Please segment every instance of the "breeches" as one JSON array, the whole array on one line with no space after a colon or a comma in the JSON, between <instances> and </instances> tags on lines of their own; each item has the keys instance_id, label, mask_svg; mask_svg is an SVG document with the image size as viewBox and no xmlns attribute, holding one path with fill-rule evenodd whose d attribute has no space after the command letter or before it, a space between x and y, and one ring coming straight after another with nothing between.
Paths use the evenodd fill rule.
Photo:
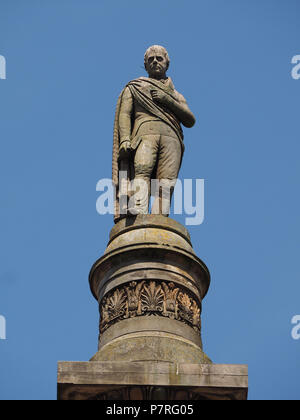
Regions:
<instances>
[{"instance_id":1,"label":"breeches","mask_svg":"<svg viewBox=\"0 0 300 420\"><path fill-rule=\"evenodd\" d=\"M152 214L158 214L169 215L171 199L178 175L180 167L182 155L181 145L179 139L168 136L155 134L141 136L142 140L136 152L134 162L135 173L134 188L135 193L134 206L136 213L148 214L150 194L155 195L155 198L152 209Z\"/></svg>"}]
</instances>

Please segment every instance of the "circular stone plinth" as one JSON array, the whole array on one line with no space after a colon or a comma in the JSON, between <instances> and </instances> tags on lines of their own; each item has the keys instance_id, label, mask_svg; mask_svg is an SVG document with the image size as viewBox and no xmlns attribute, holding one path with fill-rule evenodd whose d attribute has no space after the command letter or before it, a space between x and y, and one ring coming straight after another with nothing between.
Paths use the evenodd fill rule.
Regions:
<instances>
[{"instance_id":1,"label":"circular stone plinth","mask_svg":"<svg viewBox=\"0 0 300 420\"><path fill-rule=\"evenodd\" d=\"M193 254L194 254L189 233L186 228L174 220L163 216L151 215L140 215L135 217L131 217L121 220L112 230L110 234L110 239L105 254L109 253L116 249L123 249L129 246L143 245L152 244L163 245L185 250Z\"/></svg>"},{"instance_id":2,"label":"circular stone plinth","mask_svg":"<svg viewBox=\"0 0 300 420\"><path fill-rule=\"evenodd\" d=\"M150 333L148 334L130 335L116 339L101 348L90 361L120 361L134 362L143 361L180 363L203 364L211 364L212 362L202 350L202 349L189 341L170 334L162 333Z\"/></svg>"},{"instance_id":3,"label":"circular stone plinth","mask_svg":"<svg viewBox=\"0 0 300 420\"><path fill-rule=\"evenodd\" d=\"M93 266L90 273L89 279L91 290L95 298L98 300L103 291L103 287L107 282L109 278L108 273L112 271L115 267L127 267L135 262L139 262L149 267L153 263L157 263L175 267L173 271L186 271L186 286L190 285L194 282L196 287L200 290L201 299L203 299L207 293L210 283L210 274L205 264L196 255L192 247L190 236L186 228L174 220L163 216L155 215L139 215L123 219L115 225L111 231L108 245L104 254Z\"/></svg>"},{"instance_id":4,"label":"circular stone plinth","mask_svg":"<svg viewBox=\"0 0 300 420\"><path fill-rule=\"evenodd\" d=\"M180 235L191 244L191 240L190 235L187 229L182 225L176 221L170 218L159 215L138 215L136 216L131 216L123 219L114 226L111 231L110 236L110 242L117 236L128 231L141 228L160 228L164 230L169 231L176 233Z\"/></svg>"},{"instance_id":5,"label":"circular stone plinth","mask_svg":"<svg viewBox=\"0 0 300 420\"><path fill-rule=\"evenodd\" d=\"M98 301L100 310L100 331L99 350L92 360L107 360L124 361L153 360L188 363L211 363L202 350L201 331L201 321L202 301L209 289L210 277L207 267L196 255L192 246L190 236L186 228L172 219L154 215L140 215L124 219L115 225L110 234L110 239L105 253L94 265L90 274L90 285L93 294Z\"/></svg>"}]
</instances>

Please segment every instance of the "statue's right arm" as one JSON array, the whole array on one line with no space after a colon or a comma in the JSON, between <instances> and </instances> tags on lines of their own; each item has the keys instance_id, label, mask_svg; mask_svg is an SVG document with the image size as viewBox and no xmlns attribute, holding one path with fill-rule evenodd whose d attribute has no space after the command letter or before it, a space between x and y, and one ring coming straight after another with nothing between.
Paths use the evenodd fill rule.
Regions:
<instances>
[{"instance_id":1,"label":"statue's right arm","mask_svg":"<svg viewBox=\"0 0 300 420\"><path fill-rule=\"evenodd\" d=\"M131 131L132 129L131 124L133 108L133 98L131 93L128 87L126 87L123 93L122 98L119 117L119 122L120 142L120 146L122 146L122 143L130 141Z\"/></svg>"}]
</instances>

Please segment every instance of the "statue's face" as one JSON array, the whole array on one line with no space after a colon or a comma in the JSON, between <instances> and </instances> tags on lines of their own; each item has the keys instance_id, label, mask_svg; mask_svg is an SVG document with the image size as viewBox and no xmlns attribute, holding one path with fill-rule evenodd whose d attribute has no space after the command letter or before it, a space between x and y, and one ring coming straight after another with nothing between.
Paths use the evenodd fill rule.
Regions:
<instances>
[{"instance_id":1,"label":"statue's face","mask_svg":"<svg viewBox=\"0 0 300 420\"><path fill-rule=\"evenodd\" d=\"M155 78L164 77L166 73L168 67L168 63L167 59L165 55L161 50L157 49L152 49L154 50L151 50L147 58L146 66L146 70L148 71L150 77Z\"/></svg>"}]
</instances>

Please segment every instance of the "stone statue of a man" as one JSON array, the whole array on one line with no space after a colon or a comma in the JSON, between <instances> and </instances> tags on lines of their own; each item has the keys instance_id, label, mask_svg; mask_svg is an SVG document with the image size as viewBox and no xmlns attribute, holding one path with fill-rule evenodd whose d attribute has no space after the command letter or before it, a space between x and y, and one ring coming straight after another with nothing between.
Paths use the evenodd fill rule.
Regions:
<instances>
[{"instance_id":1,"label":"stone statue of a man","mask_svg":"<svg viewBox=\"0 0 300 420\"><path fill-rule=\"evenodd\" d=\"M184 149L181 123L186 127L192 127L195 123L195 118L190 110L184 97L176 91L171 79L166 75L170 62L168 54L165 48L161 46L152 46L146 51L144 60L145 68L150 78L141 77L128 83L119 98L116 113L114 129L113 176L113 181L117 188L115 220L127 214L147 214L149 210L149 201L153 189L150 185L155 186L155 197L151 213L169 215L171 198L181 165ZM121 202L127 194L123 192L119 173L127 174L126 192L129 180L131 185L132 199Z\"/></svg>"}]
</instances>

